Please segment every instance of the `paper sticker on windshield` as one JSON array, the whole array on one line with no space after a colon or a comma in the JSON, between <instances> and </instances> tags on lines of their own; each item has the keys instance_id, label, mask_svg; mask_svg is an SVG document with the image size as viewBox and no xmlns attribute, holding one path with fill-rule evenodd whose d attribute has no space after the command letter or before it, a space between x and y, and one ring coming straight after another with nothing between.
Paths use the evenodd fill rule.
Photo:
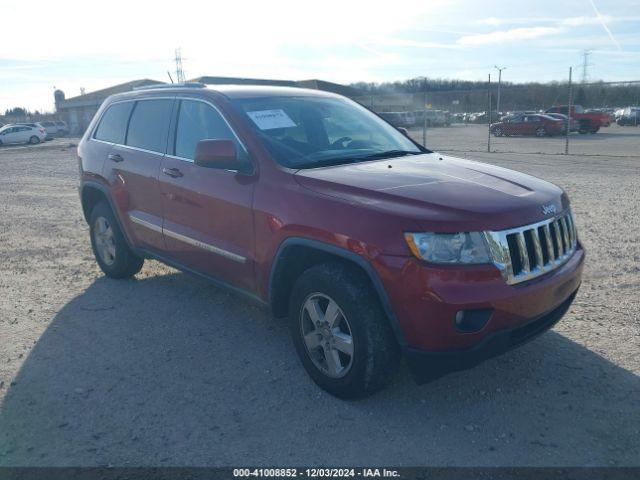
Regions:
<instances>
[{"instance_id":1,"label":"paper sticker on windshield","mask_svg":"<svg viewBox=\"0 0 640 480\"><path fill-rule=\"evenodd\" d=\"M246 112L247 114L258 127L262 130L267 130L271 129L295 127L296 125L288 115L281 109L276 109L272 110L267 110Z\"/></svg>"}]
</instances>

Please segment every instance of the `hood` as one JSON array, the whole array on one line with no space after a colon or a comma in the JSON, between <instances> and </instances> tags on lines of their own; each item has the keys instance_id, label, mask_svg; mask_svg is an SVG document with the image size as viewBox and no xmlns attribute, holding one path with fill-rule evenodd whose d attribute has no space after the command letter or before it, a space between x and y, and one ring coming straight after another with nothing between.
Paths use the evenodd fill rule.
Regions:
<instances>
[{"instance_id":1,"label":"hood","mask_svg":"<svg viewBox=\"0 0 640 480\"><path fill-rule=\"evenodd\" d=\"M317 193L337 197L351 203L359 204L388 213L402 216L417 222L417 226L433 231L499 230L541 221L550 216L544 213L542 207L553 204L558 213L569 206L568 199L560 188L548 182L526 174L487 164L433 153L297 171L294 176L300 185Z\"/></svg>"}]
</instances>

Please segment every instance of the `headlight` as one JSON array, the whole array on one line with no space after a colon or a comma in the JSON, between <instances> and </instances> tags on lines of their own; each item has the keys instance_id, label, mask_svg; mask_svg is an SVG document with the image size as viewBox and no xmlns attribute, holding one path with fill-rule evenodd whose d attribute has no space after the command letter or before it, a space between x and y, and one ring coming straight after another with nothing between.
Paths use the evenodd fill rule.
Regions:
<instances>
[{"instance_id":1,"label":"headlight","mask_svg":"<svg viewBox=\"0 0 640 480\"><path fill-rule=\"evenodd\" d=\"M431 233L405 233L405 238L412 253L417 257L429 262L441 264L474 264L491 263L489 255L483 234L478 232L462 232L453 234Z\"/></svg>"}]
</instances>

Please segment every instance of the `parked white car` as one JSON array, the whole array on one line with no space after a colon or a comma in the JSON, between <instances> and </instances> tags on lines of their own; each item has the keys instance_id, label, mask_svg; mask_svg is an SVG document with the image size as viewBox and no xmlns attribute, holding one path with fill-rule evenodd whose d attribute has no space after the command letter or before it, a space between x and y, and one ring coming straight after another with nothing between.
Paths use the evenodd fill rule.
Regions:
<instances>
[{"instance_id":1,"label":"parked white car","mask_svg":"<svg viewBox=\"0 0 640 480\"><path fill-rule=\"evenodd\" d=\"M46 138L47 140L55 138L58 134L58 128L55 121L42 121L38 122L46 129Z\"/></svg>"},{"instance_id":2,"label":"parked white car","mask_svg":"<svg viewBox=\"0 0 640 480\"><path fill-rule=\"evenodd\" d=\"M57 128L57 132L58 136L65 136L69 134L69 129L67 124L63 121L56 121L55 123Z\"/></svg>"},{"instance_id":3,"label":"parked white car","mask_svg":"<svg viewBox=\"0 0 640 480\"><path fill-rule=\"evenodd\" d=\"M37 144L45 140L46 136L46 130L42 127L33 127L25 125L6 125L0 129L0 145L6 144L23 143Z\"/></svg>"}]
</instances>

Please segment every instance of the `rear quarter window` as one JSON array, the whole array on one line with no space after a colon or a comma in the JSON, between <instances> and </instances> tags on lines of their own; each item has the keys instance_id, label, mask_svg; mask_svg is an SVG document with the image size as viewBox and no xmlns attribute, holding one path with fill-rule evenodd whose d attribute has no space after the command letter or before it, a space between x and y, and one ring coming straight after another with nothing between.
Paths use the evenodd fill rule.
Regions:
<instances>
[{"instance_id":1,"label":"rear quarter window","mask_svg":"<svg viewBox=\"0 0 640 480\"><path fill-rule=\"evenodd\" d=\"M107 109L103 115L97 128L94 137L95 139L113 143L124 144L126 133L127 125L131 111L133 107L133 102L125 102L111 105Z\"/></svg>"},{"instance_id":2,"label":"rear quarter window","mask_svg":"<svg viewBox=\"0 0 640 480\"><path fill-rule=\"evenodd\" d=\"M126 139L126 145L155 152L165 153L168 130L173 100L165 99L159 99L157 100L146 100L137 102L132 114Z\"/></svg>"}]
</instances>

